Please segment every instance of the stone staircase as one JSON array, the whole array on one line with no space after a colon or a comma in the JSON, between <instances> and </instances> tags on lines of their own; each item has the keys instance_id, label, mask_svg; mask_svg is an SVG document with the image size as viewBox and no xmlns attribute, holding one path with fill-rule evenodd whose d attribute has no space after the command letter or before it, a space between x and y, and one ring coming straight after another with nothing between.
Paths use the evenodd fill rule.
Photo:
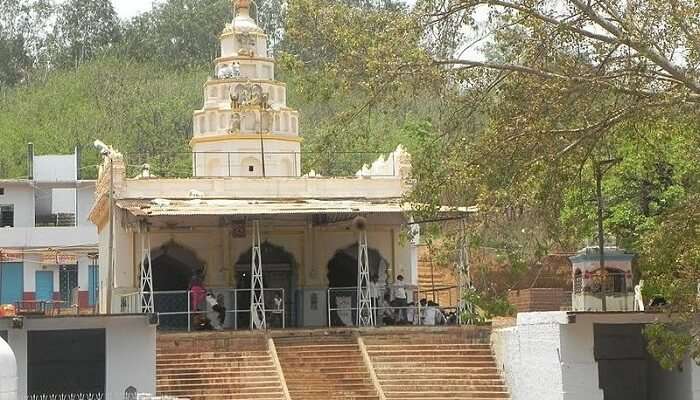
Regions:
<instances>
[{"instance_id":1,"label":"stone staircase","mask_svg":"<svg viewBox=\"0 0 700 400\"><path fill-rule=\"evenodd\" d=\"M175 396L194 400L215 399L285 400L282 382L271 355L267 347L267 341L264 335L241 335L241 333L196 333L198 334L159 335L157 345L156 377L157 391L159 395Z\"/></svg>"},{"instance_id":2,"label":"stone staircase","mask_svg":"<svg viewBox=\"0 0 700 400\"><path fill-rule=\"evenodd\" d=\"M442 331L387 335L376 335L364 337L370 358L381 387L387 399L407 400L414 399L431 399L435 400L456 399L482 400L489 399L509 399L508 391L495 363L488 340L480 335L469 337L457 332L451 334L449 329Z\"/></svg>"},{"instance_id":3,"label":"stone staircase","mask_svg":"<svg viewBox=\"0 0 700 400\"><path fill-rule=\"evenodd\" d=\"M316 400L339 399L378 400L379 396L373 385L356 338L350 335L335 335L331 336L283 338L275 338L275 343L278 355L290 394L292 400Z\"/></svg>"}]
</instances>

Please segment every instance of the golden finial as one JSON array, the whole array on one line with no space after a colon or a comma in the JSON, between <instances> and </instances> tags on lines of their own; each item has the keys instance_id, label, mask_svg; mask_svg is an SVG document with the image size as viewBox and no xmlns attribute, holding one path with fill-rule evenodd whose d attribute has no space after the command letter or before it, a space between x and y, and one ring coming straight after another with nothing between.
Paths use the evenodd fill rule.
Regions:
<instances>
[{"instance_id":1,"label":"golden finial","mask_svg":"<svg viewBox=\"0 0 700 400\"><path fill-rule=\"evenodd\" d=\"M250 0L233 0L234 7L237 9L249 9L250 7Z\"/></svg>"}]
</instances>

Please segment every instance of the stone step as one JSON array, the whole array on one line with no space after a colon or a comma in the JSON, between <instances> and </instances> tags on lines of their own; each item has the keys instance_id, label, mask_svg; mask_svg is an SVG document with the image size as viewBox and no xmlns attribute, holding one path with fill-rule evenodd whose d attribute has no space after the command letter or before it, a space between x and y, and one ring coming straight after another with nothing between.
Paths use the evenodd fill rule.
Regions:
<instances>
[{"instance_id":1,"label":"stone step","mask_svg":"<svg viewBox=\"0 0 700 400\"><path fill-rule=\"evenodd\" d=\"M210 398L217 396L222 398L241 399L275 398L276 399L284 397L284 393L280 388L280 390L265 392L247 392L243 391L239 392L232 392L228 389L218 390L213 388L211 389L177 390L172 390L158 391L158 395L164 395L191 398L195 397Z\"/></svg>"},{"instance_id":2,"label":"stone step","mask_svg":"<svg viewBox=\"0 0 700 400\"><path fill-rule=\"evenodd\" d=\"M403 379L399 378L385 379L378 378L383 387L390 385L399 385L403 386L412 385L416 385L420 386L427 385L433 385L450 386L454 385L475 386L483 385L488 386L503 386L503 380L497 375L493 375L489 378L477 379L465 379L458 375L455 375L455 378L447 378L440 376L431 379L424 377L422 380L420 377Z\"/></svg>"},{"instance_id":3,"label":"stone step","mask_svg":"<svg viewBox=\"0 0 700 400\"><path fill-rule=\"evenodd\" d=\"M156 368L162 368L166 369L175 366L182 368L188 368L192 367L197 368L206 368L210 369L215 368L227 368L260 367L273 365L273 361L268 358L267 359L245 360L235 360L229 361L225 359L207 362L197 361L190 361L178 363L156 363Z\"/></svg>"},{"instance_id":4,"label":"stone step","mask_svg":"<svg viewBox=\"0 0 700 400\"><path fill-rule=\"evenodd\" d=\"M156 369L156 376L159 378L168 376L172 377L186 375L191 376L209 376L213 377L218 376L258 376L270 374L276 375L277 373L276 369L269 367L271 368L241 369L221 369L215 370L185 369L180 369L174 368L170 370Z\"/></svg>"},{"instance_id":5,"label":"stone step","mask_svg":"<svg viewBox=\"0 0 700 400\"><path fill-rule=\"evenodd\" d=\"M382 350L378 350L374 349L370 351L368 350L372 356L395 355L432 355L436 356L447 355L459 355L468 356L477 355L475 356L484 355L492 355L491 350L487 348L481 349L462 349L440 348L426 349L398 348L400 349Z\"/></svg>"},{"instance_id":6,"label":"stone step","mask_svg":"<svg viewBox=\"0 0 700 400\"><path fill-rule=\"evenodd\" d=\"M391 392L385 391L385 394L388 399L424 399L428 398L443 399L447 398L452 399L456 398L463 399L507 399L511 396L506 392L487 392L465 391L441 391L421 392L401 391Z\"/></svg>"},{"instance_id":7,"label":"stone step","mask_svg":"<svg viewBox=\"0 0 700 400\"><path fill-rule=\"evenodd\" d=\"M373 362L412 362L416 361L423 362L437 361L446 362L468 361L473 362L495 362L493 355L472 355L468 356L460 355L431 355L427 354L417 355L380 355L372 354L371 358Z\"/></svg>"},{"instance_id":8,"label":"stone step","mask_svg":"<svg viewBox=\"0 0 700 400\"><path fill-rule=\"evenodd\" d=\"M406 385L398 384L382 384L382 388L386 391L391 392L403 391L420 392L441 392L445 391L452 392L505 392L506 390L505 386L501 384L495 385L459 385L449 384L445 385L437 384Z\"/></svg>"},{"instance_id":9,"label":"stone step","mask_svg":"<svg viewBox=\"0 0 700 400\"><path fill-rule=\"evenodd\" d=\"M454 375L458 375L466 378L476 376L482 376L486 374L499 374L499 369L495 367L478 367L474 368L470 367L434 367L426 370L422 367L406 366L402 367L392 366L382 366L374 365L374 368L377 374L383 376L398 374L402 375L409 374L420 374L425 377L432 376Z\"/></svg>"},{"instance_id":10,"label":"stone step","mask_svg":"<svg viewBox=\"0 0 700 400\"><path fill-rule=\"evenodd\" d=\"M268 356L269 352L266 350L262 351L231 351L209 352L193 352L171 353L157 353L157 359L170 359L174 358L176 359L199 358L214 358L230 356L239 357L245 357L261 355L262 356Z\"/></svg>"},{"instance_id":11,"label":"stone step","mask_svg":"<svg viewBox=\"0 0 700 400\"><path fill-rule=\"evenodd\" d=\"M248 394L209 394L205 395L201 394L192 394L190 393L180 394L158 393L159 396L167 395L168 396L179 397L190 400L207 400L211 399L234 400L284 400L284 393L267 393L263 394L259 393L254 395Z\"/></svg>"},{"instance_id":12,"label":"stone step","mask_svg":"<svg viewBox=\"0 0 700 400\"><path fill-rule=\"evenodd\" d=\"M395 341L394 342L385 344L374 344L366 343L367 350L371 352L376 351L403 350L409 351L412 350L438 350L442 349L453 350L486 350L491 351L491 348L489 344L481 343L413 343L415 344L407 343L399 343Z\"/></svg>"},{"instance_id":13,"label":"stone step","mask_svg":"<svg viewBox=\"0 0 700 400\"><path fill-rule=\"evenodd\" d=\"M227 377L225 376L217 377L201 376L184 378L182 377L177 378L163 377L159 378L157 383L158 385L199 383L218 384L228 383L237 384L243 383L258 384L276 383L279 384L279 380L277 376L270 375L268 376L247 376L249 377L231 376Z\"/></svg>"},{"instance_id":14,"label":"stone step","mask_svg":"<svg viewBox=\"0 0 700 400\"><path fill-rule=\"evenodd\" d=\"M431 368L435 367L440 368L457 367L470 368L491 367L495 366L494 361L444 361L438 360L426 361L418 359L419 360L391 361L379 361L373 362L375 368L384 369L398 367L405 367L407 364L417 368Z\"/></svg>"}]
</instances>

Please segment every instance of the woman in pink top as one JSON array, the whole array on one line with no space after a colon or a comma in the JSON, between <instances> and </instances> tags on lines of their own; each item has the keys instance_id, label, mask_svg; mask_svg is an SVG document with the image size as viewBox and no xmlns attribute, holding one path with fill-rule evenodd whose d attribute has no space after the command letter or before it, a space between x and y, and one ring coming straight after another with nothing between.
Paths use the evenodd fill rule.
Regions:
<instances>
[{"instance_id":1,"label":"woman in pink top","mask_svg":"<svg viewBox=\"0 0 700 400\"><path fill-rule=\"evenodd\" d=\"M203 283L199 277L195 276L192 280L190 286L190 291L191 311L200 311L199 307L206 298L206 290Z\"/></svg>"}]
</instances>

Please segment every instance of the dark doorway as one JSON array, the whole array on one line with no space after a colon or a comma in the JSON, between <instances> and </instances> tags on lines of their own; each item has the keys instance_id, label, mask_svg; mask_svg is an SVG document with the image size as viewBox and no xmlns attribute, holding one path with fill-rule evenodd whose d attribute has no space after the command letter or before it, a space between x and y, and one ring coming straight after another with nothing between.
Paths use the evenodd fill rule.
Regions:
<instances>
[{"instance_id":1,"label":"dark doorway","mask_svg":"<svg viewBox=\"0 0 700 400\"><path fill-rule=\"evenodd\" d=\"M198 276L203 279L203 264L193 252L174 242L169 242L151 253L154 292L154 303L155 311L161 314L159 318L159 328L164 329L187 329L187 314L162 314L177 312L182 313L188 311L188 290L193 277Z\"/></svg>"},{"instance_id":2,"label":"dark doorway","mask_svg":"<svg viewBox=\"0 0 700 400\"><path fill-rule=\"evenodd\" d=\"M329 284L329 288L331 288L329 299L331 309L338 309L339 303L346 304L339 308L345 308L349 298L353 309L357 307L357 284L358 274L357 270L358 266L357 258L358 252L358 245L356 244L345 249L337 251L328 264L328 271L327 275ZM389 264L376 249L368 248L368 255L369 267L371 276L377 276L380 285L386 282L388 277ZM334 310L330 314L332 326L346 326L350 324L350 320L355 322L355 311L352 312L352 319L349 314L344 317L340 315L338 311Z\"/></svg>"},{"instance_id":3,"label":"dark doorway","mask_svg":"<svg viewBox=\"0 0 700 400\"><path fill-rule=\"evenodd\" d=\"M87 393L105 393L105 359L105 331L101 329L91 330L32 331L28 332L27 350L28 354L27 371L28 378L27 387L28 395Z\"/></svg>"},{"instance_id":4,"label":"dark doorway","mask_svg":"<svg viewBox=\"0 0 700 400\"><path fill-rule=\"evenodd\" d=\"M261 245L261 258L263 265L263 284L265 288L276 289L284 289L285 326L296 326L296 313L294 301L295 297L294 292L297 286L296 263L294 256L283 248L265 241ZM237 289L251 289L251 278L252 248L245 252L240 256L236 263L236 273ZM250 324L250 314L246 311L250 310L251 292L243 290L238 292L236 302L238 309L245 311L237 315L237 326L241 329L247 329ZM265 292L265 300L266 310L272 310L274 301L274 292ZM270 318L270 328L281 328L281 321L272 321L272 313L267 313L267 318Z\"/></svg>"},{"instance_id":5,"label":"dark doorway","mask_svg":"<svg viewBox=\"0 0 700 400\"><path fill-rule=\"evenodd\" d=\"M78 287L78 265L63 265L59 267L60 299L64 305L69 307L73 305L74 303L73 295L73 290Z\"/></svg>"},{"instance_id":6,"label":"dark doorway","mask_svg":"<svg viewBox=\"0 0 700 400\"><path fill-rule=\"evenodd\" d=\"M648 398L648 357L645 340L643 336L643 324L594 324L594 355L598 364L599 384L604 393L604 400L624 400L635 399L644 400Z\"/></svg>"}]
</instances>

